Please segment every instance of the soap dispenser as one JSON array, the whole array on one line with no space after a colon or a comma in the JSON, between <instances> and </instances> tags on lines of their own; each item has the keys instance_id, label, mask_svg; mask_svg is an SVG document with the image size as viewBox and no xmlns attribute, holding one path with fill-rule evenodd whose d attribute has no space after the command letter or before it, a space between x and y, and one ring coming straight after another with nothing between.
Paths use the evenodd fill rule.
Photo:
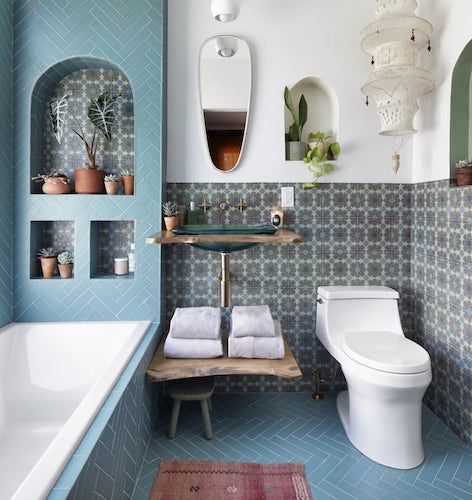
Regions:
<instances>
[{"instance_id":1,"label":"soap dispenser","mask_svg":"<svg viewBox=\"0 0 472 500\"><path fill-rule=\"evenodd\" d=\"M195 208L195 202L191 201L189 205L189 209L187 213L187 223L190 225L194 225L199 224L199 210Z\"/></svg>"}]
</instances>

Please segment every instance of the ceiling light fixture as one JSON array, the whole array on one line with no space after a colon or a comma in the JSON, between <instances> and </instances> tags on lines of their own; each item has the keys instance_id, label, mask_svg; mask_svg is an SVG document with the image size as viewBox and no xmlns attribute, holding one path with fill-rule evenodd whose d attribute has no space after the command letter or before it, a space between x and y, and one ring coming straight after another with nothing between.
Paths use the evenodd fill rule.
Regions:
<instances>
[{"instance_id":1,"label":"ceiling light fixture","mask_svg":"<svg viewBox=\"0 0 472 500\"><path fill-rule=\"evenodd\" d=\"M228 22L233 21L238 17L239 11L239 4L238 0L212 0L211 5L211 12L213 16L217 21L225 23Z\"/></svg>"}]
</instances>

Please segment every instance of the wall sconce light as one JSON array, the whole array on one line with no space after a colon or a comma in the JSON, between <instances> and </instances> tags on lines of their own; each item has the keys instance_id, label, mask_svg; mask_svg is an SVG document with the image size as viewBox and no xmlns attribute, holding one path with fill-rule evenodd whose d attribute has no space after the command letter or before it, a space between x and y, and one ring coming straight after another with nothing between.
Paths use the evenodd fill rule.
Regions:
<instances>
[{"instance_id":1,"label":"wall sconce light","mask_svg":"<svg viewBox=\"0 0 472 500\"><path fill-rule=\"evenodd\" d=\"M238 46L237 39L233 37L228 37L220 36L215 39L215 46L217 54L221 57L228 58L234 56L238 50Z\"/></svg>"},{"instance_id":2,"label":"wall sconce light","mask_svg":"<svg viewBox=\"0 0 472 500\"><path fill-rule=\"evenodd\" d=\"M238 0L211 0L211 12L213 16L217 21L225 23L227 22L234 21L237 17L239 13L239 4Z\"/></svg>"}]
</instances>

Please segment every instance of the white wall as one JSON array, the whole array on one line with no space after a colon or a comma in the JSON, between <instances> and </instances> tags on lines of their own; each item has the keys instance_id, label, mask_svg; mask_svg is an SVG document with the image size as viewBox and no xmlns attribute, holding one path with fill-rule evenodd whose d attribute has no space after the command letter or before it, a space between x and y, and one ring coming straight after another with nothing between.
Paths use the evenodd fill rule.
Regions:
<instances>
[{"instance_id":1,"label":"white wall","mask_svg":"<svg viewBox=\"0 0 472 500\"><path fill-rule=\"evenodd\" d=\"M308 76L322 79L333 88L339 98L339 136L342 152L335 172L323 178L327 182L416 182L449 178L449 128L450 80L453 67L463 48L472 37L472 2L468 0L419 0L417 13L433 23L433 52L421 54L422 65L435 74L437 89L420 100L420 110L415 119L415 125L419 132L401 149L401 168L395 176L391 168L391 156L394 148L393 139L377 135L380 125L373 102L367 109L360 88L370 69L370 58L359 48L359 34L362 28L374 20L375 1L330 0L241 0L241 10L237 21L224 24L216 22L210 14L210 0L169 0L168 51L168 155L167 182L303 182L310 179L303 162L285 162L283 89ZM220 34L233 34L245 38L251 47L253 64L252 101L245 151L241 163L233 173L223 173L215 170L207 156L199 106L198 59L201 45L207 38Z\"/></svg>"}]
</instances>

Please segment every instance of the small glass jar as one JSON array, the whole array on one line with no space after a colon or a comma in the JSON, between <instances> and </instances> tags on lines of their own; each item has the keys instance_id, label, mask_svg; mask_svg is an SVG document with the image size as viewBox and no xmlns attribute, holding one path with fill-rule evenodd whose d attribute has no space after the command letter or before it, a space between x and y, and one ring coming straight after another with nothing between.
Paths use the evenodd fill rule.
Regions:
<instances>
[{"instance_id":1,"label":"small glass jar","mask_svg":"<svg viewBox=\"0 0 472 500\"><path fill-rule=\"evenodd\" d=\"M126 257L119 257L114 259L114 271L116 275L126 275L129 273L128 262L128 258Z\"/></svg>"}]
</instances>

